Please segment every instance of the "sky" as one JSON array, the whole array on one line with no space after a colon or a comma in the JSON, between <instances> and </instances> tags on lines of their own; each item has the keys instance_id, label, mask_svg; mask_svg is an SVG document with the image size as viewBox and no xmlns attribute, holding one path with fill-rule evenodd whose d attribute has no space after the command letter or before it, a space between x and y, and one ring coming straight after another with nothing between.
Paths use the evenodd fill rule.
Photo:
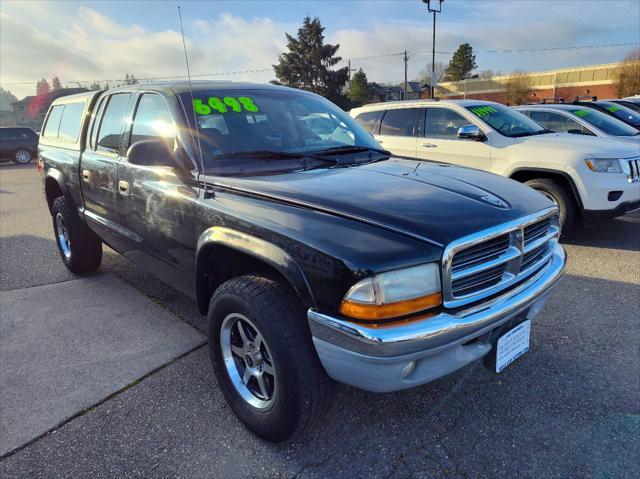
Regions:
<instances>
[{"instance_id":1,"label":"sky","mask_svg":"<svg viewBox=\"0 0 640 479\"><path fill-rule=\"evenodd\" d=\"M206 78L267 82L275 78L271 66L286 49L285 32L295 34L305 16L319 17L325 28L325 42L341 44L338 53L355 68L363 68L370 81L399 83L403 80L404 70L401 51L409 51L409 79L416 78L431 59L432 18L421 0L370 1L241 1L27 1L1 0L0 5L0 86L13 92L18 98L34 93L36 80L57 75L65 86L77 86L74 82L120 80L128 72L140 79L187 74L176 6L181 6L192 75L217 74ZM502 50L537 49L629 43L640 44L640 0L445 0L437 18L436 61L448 62L453 51L464 42L471 43L477 56L478 70L490 70L508 73L516 70L531 71L618 61L634 46L509 53Z\"/></svg>"}]
</instances>

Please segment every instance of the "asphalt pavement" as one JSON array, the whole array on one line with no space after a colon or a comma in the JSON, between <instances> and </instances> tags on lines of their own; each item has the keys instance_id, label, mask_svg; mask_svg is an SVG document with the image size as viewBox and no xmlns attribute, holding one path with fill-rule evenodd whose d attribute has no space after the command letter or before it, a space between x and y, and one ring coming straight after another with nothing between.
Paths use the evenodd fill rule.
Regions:
<instances>
[{"instance_id":1,"label":"asphalt pavement","mask_svg":"<svg viewBox=\"0 0 640 479\"><path fill-rule=\"evenodd\" d=\"M168 477L216 478L239 477L379 477L383 478L472 477L555 477L640 478L640 217L638 213L599 225L563 241L569 257L566 274L538 319L532 325L531 350L497 376L477 363L423 387L392 394L376 395L339 385L331 411L319 427L293 442L275 445L258 440L235 419L217 387L204 346L166 362L112 394L79 411L49 431L0 459L1 478ZM34 167L0 166L0 289L17 296L24 288L73 280L57 256L49 218ZM108 250L98 276L115 277L162 307L179 323L188 323L204 333L205 322L189 299Z\"/></svg>"}]
</instances>

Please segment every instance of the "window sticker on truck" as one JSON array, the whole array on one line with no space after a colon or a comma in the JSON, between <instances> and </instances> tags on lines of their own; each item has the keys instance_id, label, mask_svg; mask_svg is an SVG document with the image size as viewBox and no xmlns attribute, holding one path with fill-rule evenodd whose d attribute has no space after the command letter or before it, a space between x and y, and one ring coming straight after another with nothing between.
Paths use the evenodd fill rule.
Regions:
<instances>
[{"instance_id":1,"label":"window sticker on truck","mask_svg":"<svg viewBox=\"0 0 640 479\"><path fill-rule=\"evenodd\" d=\"M497 111L495 108L488 106L484 106L482 107L472 108L471 111L477 116L481 118L490 114L491 113L497 113Z\"/></svg>"},{"instance_id":2,"label":"window sticker on truck","mask_svg":"<svg viewBox=\"0 0 640 479\"><path fill-rule=\"evenodd\" d=\"M581 109L583 110L578 110L574 111L574 114L578 116L583 118L589 115L591 112L585 109Z\"/></svg>"},{"instance_id":3,"label":"window sticker on truck","mask_svg":"<svg viewBox=\"0 0 640 479\"><path fill-rule=\"evenodd\" d=\"M213 96L206 99L207 103L205 104L202 99L194 99L193 101L194 111L200 115L210 115L213 109L222 114L232 111L233 112L240 112L243 110L250 112L259 112L259 108L254 102L252 98L243 96L235 98L227 96L221 99L218 97Z\"/></svg>"}]
</instances>

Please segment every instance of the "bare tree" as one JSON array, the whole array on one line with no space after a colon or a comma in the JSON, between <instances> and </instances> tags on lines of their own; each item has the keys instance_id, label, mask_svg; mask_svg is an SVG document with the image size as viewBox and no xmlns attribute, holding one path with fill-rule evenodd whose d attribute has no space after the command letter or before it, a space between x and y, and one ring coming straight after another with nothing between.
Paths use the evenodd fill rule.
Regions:
<instances>
[{"instance_id":1,"label":"bare tree","mask_svg":"<svg viewBox=\"0 0 640 479\"><path fill-rule=\"evenodd\" d=\"M633 50L626 55L621 66L616 75L615 82L616 91L619 98L640 94L640 48Z\"/></svg>"},{"instance_id":2,"label":"bare tree","mask_svg":"<svg viewBox=\"0 0 640 479\"><path fill-rule=\"evenodd\" d=\"M505 94L510 105L518 105L525 104L532 94L532 89L530 83L530 79L523 71L515 71L506 82L505 87Z\"/></svg>"},{"instance_id":3,"label":"bare tree","mask_svg":"<svg viewBox=\"0 0 640 479\"><path fill-rule=\"evenodd\" d=\"M482 70L478 72L478 78L486 80L491 78L497 75L497 73L490 69L485 69L487 70Z\"/></svg>"},{"instance_id":4,"label":"bare tree","mask_svg":"<svg viewBox=\"0 0 640 479\"><path fill-rule=\"evenodd\" d=\"M429 61L424 69L419 72L418 81L421 83L426 83L431 84L432 63ZM435 63L435 67L436 81L438 82L442 81L446 71L447 66L444 62L436 61Z\"/></svg>"}]
</instances>

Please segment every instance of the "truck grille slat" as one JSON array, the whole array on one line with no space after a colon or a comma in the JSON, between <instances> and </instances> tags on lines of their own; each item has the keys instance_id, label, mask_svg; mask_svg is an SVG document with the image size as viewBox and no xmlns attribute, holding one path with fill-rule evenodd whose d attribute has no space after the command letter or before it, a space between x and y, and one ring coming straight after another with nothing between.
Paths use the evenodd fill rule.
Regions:
<instances>
[{"instance_id":1,"label":"truck grille slat","mask_svg":"<svg viewBox=\"0 0 640 479\"><path fill-rule=\"evenodd\" d=\"M628 160L629 172L627 179L632 182L640 181L640 158L633 158Z\"/></svg>"},{"instance_id":2,"label":"truck grille slat","mask_svg":"<svg viewBox=\"0 0 640 479\"><path fill-rule=\"evenodd\" d=\"M455 241L447 247L443 260L443 286L444 304L448 307L457 307L486 297L514 285L537 271L547 263L558 240L560 229L557 211L549 211L524 219L520 222L514 222L488 231Z\"/></svg>"}]
</instances>

